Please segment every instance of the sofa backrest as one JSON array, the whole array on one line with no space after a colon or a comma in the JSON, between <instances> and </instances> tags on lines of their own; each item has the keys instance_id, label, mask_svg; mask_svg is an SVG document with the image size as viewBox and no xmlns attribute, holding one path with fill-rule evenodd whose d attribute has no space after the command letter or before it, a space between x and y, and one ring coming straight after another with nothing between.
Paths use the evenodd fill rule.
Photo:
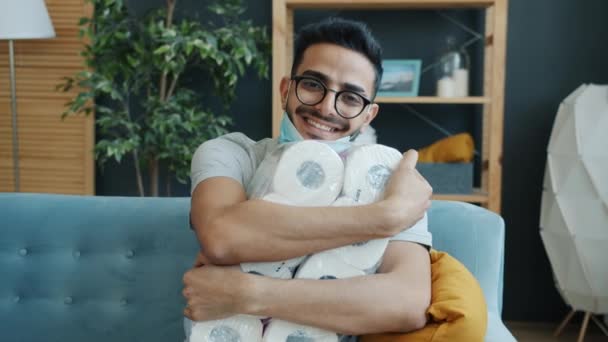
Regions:
<instances>
[{"instance_id":1,"label":"sofa backrest","mask_svg":"<svg viewBox=\"0 0 608 342\"><path fill-rule=\"evenodd\" d=\"M117 342L126 341L162 342L183 340L182 316L184 300L181 294L183 273L192 265L198 248L195 236L189 228L188 214L190 203L188 198L98 197L37 194L0 194L0 340L5 341ZM499 216L479 207L465 203L434 201L429 214L429 225L436 249L447 251L464 263L481 283L490 311L499 312L502 298L502 260L504 249L504 223Z\"/></svg>"},{"instance_id":2,"label":"sofa backrest","mask_svg":"<svg viewBox=\"0 0 608 342\"><path fill-rule=\"evenodd\" d=\"M189 198L150 198L100 197L24 194L0 194L0 341L54 341L71 342L132 341L161 342L183 340L182 315L184 301L181 295L183 273L192 265L197 248L196 238L188 226Z\"/></svg>"}]
</instances>

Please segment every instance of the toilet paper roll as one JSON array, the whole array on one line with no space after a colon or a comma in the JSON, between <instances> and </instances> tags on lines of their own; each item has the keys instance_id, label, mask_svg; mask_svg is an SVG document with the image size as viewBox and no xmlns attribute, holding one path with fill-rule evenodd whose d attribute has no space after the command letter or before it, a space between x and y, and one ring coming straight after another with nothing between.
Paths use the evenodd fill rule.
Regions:
<instances>
[{"instance_id":1,"label":"toilet paper roll","mask_svg":"<svg viewBox=\"0 0 608 342\"><path fill-rule=\"evenodd\" d=\"M334 206L340 207L349 206L355 206L359 204L353 199L349 197L345 196L341 196L331 205Z\"/></svg>"},{"instance_id":2,"label":"toilet paper roll","mask_svg":"<svg viewBox=\"0 0 608 342\"><path fill-rule=\"evenodd\" d=\"M276 193L270 193L262 197L263 200L279 204L291 205L292 204L288 199L283 196Z\"/></svg>"},{"instance_id":3,"label":"toilet paper roll","mask_svg":"<svg viewBox=\"0 0 608 342\"><path fill-rule=\"evenodd\" d=\"M244 263L240 264L240 267L243 272L261 275L270 277L274 278L285 279L292 279L295 271L298 266L302 263L306 256L305 256L295 258L283 261L273 262L266 262Z\"/></svg>"},{"instance_id":4,"label":"toilet paper roll","mask_svg":"<svg viewBox=\"0 0 608 342\"><path fill-rule=\"evenodd\" d=\"M373 240L361 242L329 250L327 252L335 255L346 263L368 274L374 273L381 261L389 241L389 239L375 239ZM331 206L355 206L358 204L354 200L346 196L341 196Z\"/></svg>"},{"instance_id":5,"label":"toilet paper roll","mask_svg":"<svg viewBox=\"0 0 608 342\"><path fill-rule=\"evenodd\" d=\"M318 328L298 324L286 321L273 319L266 329L262 341L265 342L338 342L338 336L336 333Z\"/></svg>"},{"instance_id":6,"label":"toilet paper roll","mask_svg":"<svg viewBox=\"0 0 608 342\"><path fill-rule=\"evenodd\" d=\"M402 157L401 153L395 149L382 145L366 145L357 147L351 150L346 160L344 183L344 195L353 199L360 204L367 204L372 203L382 198L383 192L393 170L396 168Z\"/></svg>"},{"instance_id":7,"label":"toilet paper roll","mask_svg":"<svg viewBox=\"0 0 608 342\"><path fill-rule=\"evenodd\" d=\"M313 255L306 259L299 268L294 278L303 279L317 279L321 280L332 279L341 279L365 275L365 272L350 265L328 251L324 251Z\"/></svg>"},{"instance_id":8,"label":"toilet paper roll","mask_svg":"<svg viewBox=\"0 0 608 342\"><path fill-rule=\"evenodd\" d=\"M294 144L285 149L277 165L273 178L273 191L295 205L306 206L328 206L336 199L343 185L344 167L342 160L336 152L324 143L311 140L306 140Z\"/></svg>"},{"instance_id":9,"label":"toilet paper roll","mask_svg":"<svg viewBox=\"0 0 608 342\"><path fill-rule=\"evenodd\" d=\"M382 239L376 239L358 243L329 250L327 252L334 255L345 263L368 274L374 272L381 261L389 241L386 237Z\"/></svg>"},{"instance_id":10,"label":"toilet paper roll","mask_svg":"<svg viewBox=\"0 0 608 342\"><path fill-rule=\"evenodd\" d=\"M243 272L267 276L269 277L283 279L292 279L296 268L299 266L306 256L302 256L284 261L272 262L267 262L245 263L240 264L241 269ZM262 197L263 200L281 204L291 204L285 197L275 193L271 193Z\"/></svg>"},{"instance_id":11,"label":"toilet paper roll","mask_svg":"<svg viewBox=\"0 0 608 342\"><path fill-rule=\"evenodd\" d=\"M409 230L418 231L428 231L428 214L425 212L422 218L409 228Z\"/></svg>"},{"instance_id":12,"label":"toilet paper roll","mask_svg":"<svg viewBox=\"0 0 608 342\"><path fill-rule=\"evenodd\" d=\"M225 319L199 322L193 322L188 342L262 342L263 326L259 318L247 315L237 315Z\"/></svg>"}]
</instances>

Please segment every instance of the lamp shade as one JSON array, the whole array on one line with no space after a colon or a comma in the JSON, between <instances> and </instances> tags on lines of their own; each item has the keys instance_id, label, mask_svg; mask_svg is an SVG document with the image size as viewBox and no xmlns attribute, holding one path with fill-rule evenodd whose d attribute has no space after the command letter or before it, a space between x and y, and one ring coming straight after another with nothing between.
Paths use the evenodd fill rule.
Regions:
<instances>
[{"instance_id":1,"label":"lamp shade","mask_svg":"<svg viewBox=\"0 0 608 342\"><path fill-rule=\"evenodd\" d=\"M540 234L551 264L557 288L566 302L574 309L599 314L608 313L608 112L608 86L583 85L566 98L559 107L548 146L548 157L545 172L540 223Z\"/></svg>"},{"instance_id":2,"label":"lamp shade","mask_svg":"<svg viewBox=\"0 0 608 342\"><path fill-rule=\"evenodd\" d=\"M55 32L52 25L44 0L0 0L0 39L10 40L23 39L50 38L55 37Z\"/></svg>"}]
</instances>

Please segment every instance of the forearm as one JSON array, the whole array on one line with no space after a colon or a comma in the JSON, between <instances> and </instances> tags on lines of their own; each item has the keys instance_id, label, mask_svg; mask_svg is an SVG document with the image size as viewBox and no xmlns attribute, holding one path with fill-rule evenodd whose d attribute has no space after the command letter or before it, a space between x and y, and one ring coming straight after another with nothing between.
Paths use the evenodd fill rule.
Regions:
<instances>
[{"instance_id":1,"label":"forearm","mask_svg":"<svg viewBox=\"0 0 608 342\"><path fill-rule=\"evenodd\" d=\"M330 280L311 280L303 279L281 280L251 275L253 285L243 304L243 313L272 317L306 325L313 326L344 334L355 335L382 332L405 332L421 328L426 323L425 312L428 305L426 301L428 294L418 293L412 290L394 274L377 274L346 279Z\"/></svg>"},{"instance_id":2,"label":"forearm","mask_svg":"<svg viewBox=\"0 0 608 342\"><path fill-rule=\"evenodd\" d=\"M205 252L220 264L235 264L243 262L268 261L277 261L309 254L353 243L392 235L395 230L390 224L387 215L388 210L379 203L355 207L299 207L282 205L260 200L248 200L226 208L209 222L196 225L197 234Z\"/></svg>"}]
</instances>

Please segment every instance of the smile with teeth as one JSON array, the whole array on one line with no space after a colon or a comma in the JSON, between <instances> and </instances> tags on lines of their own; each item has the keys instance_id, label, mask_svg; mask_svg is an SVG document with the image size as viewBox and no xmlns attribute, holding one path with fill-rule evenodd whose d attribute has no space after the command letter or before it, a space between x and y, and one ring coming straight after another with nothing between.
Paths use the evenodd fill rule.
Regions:
<instances>
[{"instance_id":1,"label":"smile with teeth","mask_svg":"<svg viewBox=\"0 0 608 342\"><path fill-rule=\"evenodd\" d=\"M321 130L329 132L333 132L337 130L336 129L322 124L307 117L306 122L315 127Z\"/></svg>"}]
</instances>

